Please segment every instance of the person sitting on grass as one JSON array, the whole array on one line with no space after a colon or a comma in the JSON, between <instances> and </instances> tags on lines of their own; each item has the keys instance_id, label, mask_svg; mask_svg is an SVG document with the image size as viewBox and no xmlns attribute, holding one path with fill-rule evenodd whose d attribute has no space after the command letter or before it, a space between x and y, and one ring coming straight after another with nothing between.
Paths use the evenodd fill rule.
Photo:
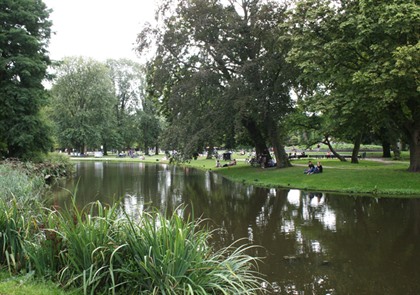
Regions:
<instances>
[{"instance_id":1,"label":"person sitting on grass","mask_svg":"<svg viewBox=\"0 0 420 295\"><path fill-rule=\"evenodd\" d=\"M315 167L312 162L313 161L309 161L308 164L308 169L304 170L304 174L310 174L314 172L315 168Z\"/></svg>"},{"instance_id":2,"label":"person sitting on grass","mask_svg":"<svg viewBox=\"0 0 420 295\"><path fill-rule=\"evenodd\" d=\"M306 174L310 175L308 174L321 173L323 172L323 168L320 162L318 161L316 166L314 168L312 172L309 172Z\"/></svg>"},{"instance_id":3,"label":"person sitting on grass","mask_svg":"<svg viewBox=\"0 0 420 295\"><path fill-rule=\"evenodd\" d=\"M323 172L323 168L320 162L318 160L317 165L315 168L316 168L316 172L314 173L322 173Z\"/></svg>"}]
</instances>

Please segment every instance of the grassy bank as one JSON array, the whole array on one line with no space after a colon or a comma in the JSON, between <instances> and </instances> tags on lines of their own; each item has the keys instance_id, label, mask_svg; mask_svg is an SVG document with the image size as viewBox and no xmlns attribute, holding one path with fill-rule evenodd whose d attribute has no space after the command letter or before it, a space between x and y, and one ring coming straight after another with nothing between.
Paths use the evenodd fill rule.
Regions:
<instances>
[{"instance_id":1,"label":"grassy bank","mask_svg":"<svg viewBox=\"0 0 420 295\"><path fill-rule=\"evenodd\" d=\"M341 162L335 159L325 159L321 160L324 170L323 174L304 175L303 172L307 165L309 159L292 161L293 167L284 169L267 168L265 169L252 167L243 161L238 161L238 165L231 167L215 168L215 162L211 160L199 159L186 165L202 169L210 169L220 174L233 181L264 187L279 187L342 193L389 197L420 197L420 173L411 173L407 172L408 162L402 161L386 161L369 159L361 160L359 164L352 164L349 162Z\"/></svg>"}]
</instances>

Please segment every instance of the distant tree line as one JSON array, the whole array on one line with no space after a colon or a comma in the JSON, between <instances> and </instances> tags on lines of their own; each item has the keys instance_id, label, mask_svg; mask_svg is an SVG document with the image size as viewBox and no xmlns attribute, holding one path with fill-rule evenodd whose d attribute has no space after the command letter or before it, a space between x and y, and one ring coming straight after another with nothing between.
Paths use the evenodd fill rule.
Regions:
<instances>
[{"instance_id":1,"label":"distant tree line","mask_svg":"<svg viewBox=\"0 0 420 295\"><path fill-rule=\"evenodd\" d=\"M6 0L1 3L0 18L2 25L0 35L0 151L3 156L28 158L56 147L85 151L94 148L113 149L140 148L146 152L153 147L177 151L185 160L206 149L210 158L215 147L234 148L240 145L252 146L258 154L266 154L272 147L279 168L291 166L284 148L294 140L309 145L323 142L340 158L332 145L332 140L354 143L352 162L356 163L361 143L380 142L386 156L391 149L397 151L397 142L406 142L410 150L410 171L420 171L420 150L419 43L420 9L415 0L297 0L285 1L263 0L160 0L155 25L146 24L138 36L138 51L140 55L152 49L154 54L145 67L128 60L110 60L104 63L81 57L68 57L55 66L55 75L50 92L44 89L41 82L48 77L47 68L51 65L47 49L51 26L48 10L42 1Z\"/></svg>"}]
</instances>

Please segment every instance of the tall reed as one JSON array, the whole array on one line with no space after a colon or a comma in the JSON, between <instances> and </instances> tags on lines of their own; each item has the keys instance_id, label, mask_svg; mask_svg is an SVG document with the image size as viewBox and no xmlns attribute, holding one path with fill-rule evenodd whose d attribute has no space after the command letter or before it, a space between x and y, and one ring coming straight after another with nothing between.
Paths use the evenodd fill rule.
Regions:
<instances>
[{"instance_id":1,"label":"tall reed","mask_svg":"<svg viewBox=\"0 0 420 295\"><path fill-rule=\"evenodd\" d=\"M236 248L232 246L216 252L208 245L211 232L202 227L201 221L191 220L184 220L175 213L167 220L161 213L145 213L140 221L135 221L127 217L127 221L122 227L123 238L127 242L114 252L111 263L111 273L113 280L113 292L117 291L129 294L255 294L256 290L260 288L262 281L254 269L256 259L246 254L247 247Z\"/></svg>"},{"instance_id":2,"label":"tall reed","mask_svg":"<svg viewBox=\"0 0 420 295\"><path fill-rule=\"evenodd\" d=\"M36 246L27 247L31 263L38 273L47 276L57 273L56 279L63 285L69 287L80 287L85 294L254 294L260 288L262 281L255 269L256 259L246 254L247 247L229 247L215 252L209 245L210 231L202 226L201 221L184 220L175 213L168 219L158 212L145 213L137 220L120 211L119 204L109 207L97 202L79 210L73 201L73 207L58 211L52 209L48 215L48 228L44 229L44 240Z\"/></svg>"},{"instance_id":3,"label":"tall reed","mask_svg":"<svg viewBox=\"0 0 420 295\"><path fill-rule=\"evenodd\" d=\"M0 165L0 266L6 266L11 273L15 273L26 267L26 256L23 243L30 237L33 229L34 221L38 216L40 207L38 203L40 195L43 189L43 180L39 177L30 177L24 171L17 169L10 165Z\"/></svg>"}]
</instances>

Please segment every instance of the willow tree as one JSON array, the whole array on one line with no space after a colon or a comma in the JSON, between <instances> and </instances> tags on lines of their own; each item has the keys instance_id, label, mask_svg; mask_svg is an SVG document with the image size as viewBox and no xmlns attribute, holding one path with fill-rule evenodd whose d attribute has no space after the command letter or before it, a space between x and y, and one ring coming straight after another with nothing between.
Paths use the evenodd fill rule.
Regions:
<instances>
[{"instance_id":1,"label":"willow tree","mask_svg":"<svg viewBox=\"0 0 420 295\"><path fill-rule=\"evenodd\" d=\"M23 0L3 0L0 4L0 128L0 152L9 157L31 158L39 152L47 152L51 147L51 141L49 137L49 130L39 111L47 103L47 94L41 82L47 77L47 68L50 63L47 47L50 36L51 23L48 19L49 11L43 1Z\"/></svg>"},{"instance_id":2,"label":"willow tree","mask_svg":"<svg viewBox=\"0 0 420 295\"><path fill-rule=\"evenodd\" d=\"M164 111L175 131L191 129L192 135L181 139L185 141L193 140L198 143L216 137L222 133L228 138L230 132L238 133L242 129L246 129L257 153L263 153L268 150L268 146L273 146L279 168L290 165L283 144L282 122L291 109L290 89L295 72L293 68L285 59L290 46L287 30L283 25L287 17L285 6L279 5L277 1L253 1L249 0L237 1L209 1L201 0L189 1L179 0L177 1L162 1L159 13L160 25L156 28L146 27L139 36L139 50L143 51L150 45L149 40L155 40L156 54L151 67L153 75L150 80L155 96L160 97ZM174 110L175 100L178 107Z\"/></svg>"},{"instance_id":3,"label":"willow tree","mask_svg":"<svg viewBox=\"0 0 420 295\"><path fill-rule=\"evenodd\" d=\"M366 0L335 1L331 0L305 0L297 2L294 19L294 49L291 54L291 58L298 63L302 70L301 80L312 86L312 90L322 89L324 95L319 95L316 102L324 112L330 111L336 114L341 114L340 119L347 117L347 124L342 127L352 131L356 137L368 127L378 131L385 126L385 121L390 121L401 130L410 146L410 164L409 171L420 172L420 105L418 68L420 68L419 37L420 33L420 8L415 1L389 0L380 1Z\"/></svg>"}]
</instances>

